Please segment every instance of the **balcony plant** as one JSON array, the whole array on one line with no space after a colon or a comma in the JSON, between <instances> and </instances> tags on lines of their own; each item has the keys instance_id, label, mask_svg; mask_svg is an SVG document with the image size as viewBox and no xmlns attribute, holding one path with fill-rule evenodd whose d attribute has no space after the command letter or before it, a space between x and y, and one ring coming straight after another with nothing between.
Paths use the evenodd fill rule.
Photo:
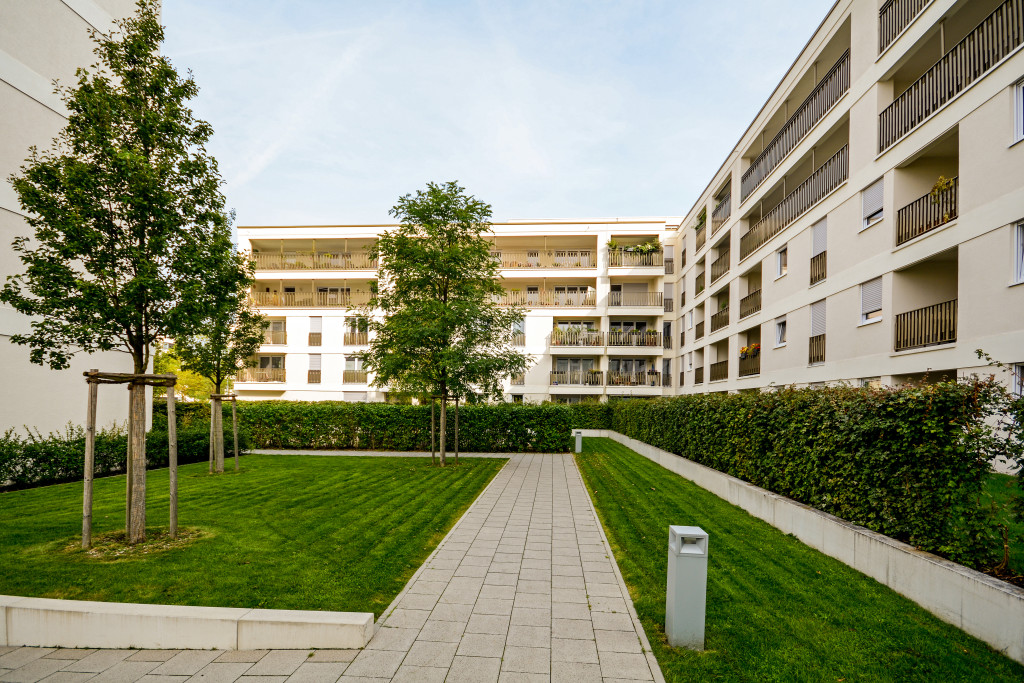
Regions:
<instances>
[{"instance_id":1,"label":"balcony plant","mask_svg":"<svg viewBox=\"0 0 1024 683\"><path fill-rule=\"evenodd\" d=\"M943 214L941 219L943 223L948 222L951 218L951 214L949 207L948 195L954 186L955 179L940 175L928 194L932 204L938 204L946 202L947 207Z\"/></svg>"}]
</instances>

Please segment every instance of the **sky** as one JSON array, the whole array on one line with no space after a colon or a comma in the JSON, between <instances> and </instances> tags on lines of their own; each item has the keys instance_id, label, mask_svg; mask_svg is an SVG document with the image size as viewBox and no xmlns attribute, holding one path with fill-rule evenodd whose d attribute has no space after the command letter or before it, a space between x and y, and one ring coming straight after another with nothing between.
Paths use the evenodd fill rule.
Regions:
<instances>
[{"instance_id":1,"label":"sky","mask_svg":"<svg viewBox=\"0 0 1024 683\"><path fill-rule=\"evenodd\" d=\"M391 222L388 212L400 196L420 190L429 182L456 180L470 193L492 205L495 219L685 215L831 7L831 0L515 1L164 0L165 53L180 71L191 70L200 88L193 110L215 128L209 151L219 160L229 207L236 209L238 225L311 225Z\"/></svg>"}]
</instances>

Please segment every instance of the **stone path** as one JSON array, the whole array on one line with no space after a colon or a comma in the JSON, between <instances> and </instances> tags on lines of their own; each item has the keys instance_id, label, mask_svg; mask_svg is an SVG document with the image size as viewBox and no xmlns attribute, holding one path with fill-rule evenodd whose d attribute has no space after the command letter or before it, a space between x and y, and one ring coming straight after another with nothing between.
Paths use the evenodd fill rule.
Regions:
<instances>
[{"instance_id":1,"label":"stone path","mask_svg":"<svg viewBox=\"0 0 1024 683\"><path fill-rule=\"evenodd\" d=\"M509 461L379 619L376 633L363 651L198 651L58 650L43 648L0 648L0 681L11 683L277 683L337 683L364 681L438 681L484 683L491 681L663 681L571 455L518 455Z\"/></svg>"}]
</instances>

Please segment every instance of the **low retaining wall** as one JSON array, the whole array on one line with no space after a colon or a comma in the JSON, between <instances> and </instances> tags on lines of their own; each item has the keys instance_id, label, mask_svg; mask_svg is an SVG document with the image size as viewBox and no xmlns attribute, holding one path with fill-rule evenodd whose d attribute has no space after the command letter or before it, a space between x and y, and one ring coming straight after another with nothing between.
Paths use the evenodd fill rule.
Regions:
<instances>
[{"instance_id":1,"label":"low retaining wall","mask_svg":"<svg viewBox=\"0 0 1024 683\"><path fill-rule=\"evenodd\" d=\"M848 565L900 593L939 617L987 643L1016 661L1024 663L1024 589L991 577L813 508L612 430L580 430L584 435L610 438L798 539L807 545Z\"/></svg>"},{"instance_id":2,"label":"low retaining wall","mask_svg":"<svg viewBox=\"0 0 1024 683\"><path fill-rule=\"evenodd\" d=\"M240 650L257 649L344 649L364 647L373 635L374 623L372 613L303 611L135 604L0 596L0 645L81 648L204 649Z\"/></svg>"}]
</instances>

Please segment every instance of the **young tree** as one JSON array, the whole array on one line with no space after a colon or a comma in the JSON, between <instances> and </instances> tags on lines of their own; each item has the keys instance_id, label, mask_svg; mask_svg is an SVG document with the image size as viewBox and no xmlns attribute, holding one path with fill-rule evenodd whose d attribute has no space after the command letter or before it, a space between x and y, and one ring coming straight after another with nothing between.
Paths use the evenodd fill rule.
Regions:
<instances>
[{"instance_id":1,"label":"young tree","mask_svg":"<svg viewBox=\"0 0 1024 683\"><path fill-rule=\"evenodd\" d=\"M426 189L401 197L389 213L400 221L399 228L382 234L371 256L379 258L379 285L367 309L381 309L384 319L371 319L369 327L376 335L361 356L365 367L375 374L373 385L440 396L440 462L444 466L447 399L476 393L486 397L500 397L502 379L527 369L528 358L512 348L513 327L524 318L521 309L500 307L495 299L503 290L499 282L499 264L490 254L491 206L468 195L455 181L441 184L428 183Z\"/></svg>"},{"instance_id":2,"label":"young tree","mask_svg":"<svg viewBox=\"0 0 1024 683\"><path fill-rule=\"evenodd\" d=\"M178 378L175 387L176 394L180 399L200 401L206 401L214 391L213 383L208 379L194 372L182 369L181 359L177 357L172 349L163 351L158 347L154 349L153 360L153 369L155 374L173 374ZM166 395L166 388L154 387L153 393L154 397L162 397Z\"/></svg>"},{"instance_id":3,"label":"young tree","mask_svg":"<svg viewBox=\"0 0 1024 683\"><path fill-rule=\"evenodd\" d=\"M204 148L213 130L208 123L195 118L187 103L199 91L191 75L183 79L159 51L164 35L156 0L139 0L135 16L119 21L110 36L92 32L98 63L77 72L77 86L57 88L69 112L67 123L48 152L30 148L30 157L11 181L34 234L32 239L18 237L13 245L26 270L7 279L0 300L33 318L30 333L12 336L11 342L29 346L31 361L63 370L75 353L123 349L132 356L135 374L146 373L152 348L159 337L178 337L200 327L217 301L206 281L244 281L247 276L232 248L217 164ZM145 432L136 428L128 447L129 494L128 539L132 544L145 538ZM131 384L129 420L144 420L144 390Z\"/></svg>"}]
</instances>

